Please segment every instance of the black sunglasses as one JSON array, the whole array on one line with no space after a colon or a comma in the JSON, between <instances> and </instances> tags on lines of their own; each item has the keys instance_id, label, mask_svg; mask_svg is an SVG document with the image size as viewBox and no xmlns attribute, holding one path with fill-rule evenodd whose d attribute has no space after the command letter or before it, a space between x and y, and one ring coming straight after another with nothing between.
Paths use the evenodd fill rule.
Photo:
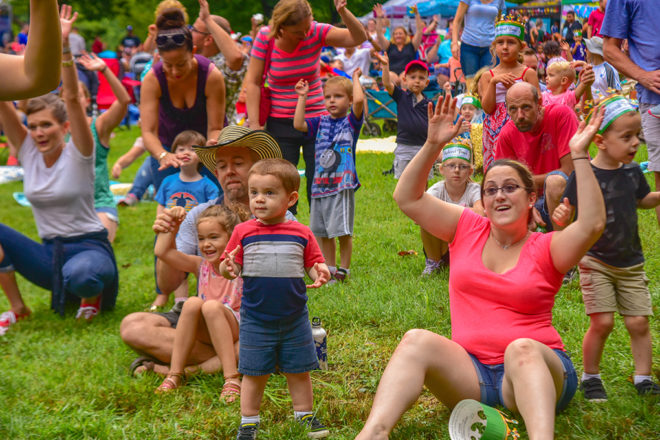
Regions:
<instances>
[{"instance_id":1,"label":"black sunglasses","mask_svg":"<svg viewBox=\"0 0 660 440\"><path fill-rule=\"evenodd\" d=\"M161 34L156 37L156 42L157 46L161 47L169 45L180 46L184 45L186 41L186 36L180 32L175 34Z\"/></svg>"}]
</instances>

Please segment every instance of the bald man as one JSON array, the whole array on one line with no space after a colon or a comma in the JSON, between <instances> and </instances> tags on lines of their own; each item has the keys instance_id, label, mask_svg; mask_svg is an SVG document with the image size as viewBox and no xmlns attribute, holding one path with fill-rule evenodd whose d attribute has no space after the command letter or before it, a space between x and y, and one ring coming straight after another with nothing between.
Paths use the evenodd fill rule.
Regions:
<instances>
[{"instance_id":1,"label":"bald man","mask_svg":"<svg viewBox=\"0 0 660 440\"><path fill-rule=\"evenodd\" d=\"M528 166L533 175L538 197L535 205L534 220L549 231L559 228L549 220L552 213L561 200L568 178L574 167L570 156L569 141L577 130L578 120L572 108L562 105L542 106L541 97L537 88L526 82L515 83L507 92L506 99L507 113L511 119L503 128L497 140L495 148L495 159L509 158L517 160Z\"/></svg>"}]
</instances>

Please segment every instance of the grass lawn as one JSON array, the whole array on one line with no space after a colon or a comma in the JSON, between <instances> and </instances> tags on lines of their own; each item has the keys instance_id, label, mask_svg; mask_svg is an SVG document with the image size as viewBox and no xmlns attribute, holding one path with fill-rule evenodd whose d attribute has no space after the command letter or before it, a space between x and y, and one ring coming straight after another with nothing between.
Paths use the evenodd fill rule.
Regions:
<instances>
[{"instance_id":1,"label":"grass lawn","mask_svg":"<svg viewBox=\"0 0 660 440\"><path fill-rule=\"evenodd\" d=\"M227 406L218 401L223 376L195 376L181 390L159 397L152 392L162 380L154 374L132 379L127 368L136 355L119 338L119 323L126 314L144 309L154 298L152 224L157 206L150 202L120 211L121 224L114 247L120 272L120 293L115 311L98 316L91 325L75 322L73 305L63 320L49 309L50 294L19 279L22 292L33 313L30 319L16 324L0 343L0 439L96 438L101 439L233 439L240 419L238 402ZM353 261L350 282L308 292L310 315L321 317L328 332L329 370L312 373L316 408L321 419L331 428L331 439L352 439L359 431L368 414L380 376L395 346L409 328L425 328L444 335L450 334L447 282L447 272L424 280L419 275L424 266L418 228L398 210L391 196L396 183L391 175L384 176L380 173L391 166L392 154L359 153L358 166L363 187L355 194L357 203ZM632 365L628 335L619 317L609 340L601 367L610 400L600 404L586 403L579 392L567 410L556 418L557 439L657 439L660 431L660 399L638 397L630 380ZM447 425L450 412L426 391L393 431L392 439L449 439ZM577 279L570 286L562 288L556 298L554 322L581 375L581 339L588 326ZM283 376L273 376L268 384L262 410L262 427L259 438L282 439L306 438L304 432L293 423L290 399ZM641 237L647 261L646 268L657 317L660 296L660 232L653 211L639 211ZM0 185L0 221L36 239L36 230L30 209L15 204L11 192L22 191L22 183ZM139 130L119 130L112 142L111 163L131 145ZM660 369L660 325L656 316L651 319L656 378ZM141 159L122 175L121 181L130 183ZM308 224L308 209L305 201L299 211L299 221ZM415 248L420 255L401 257L396 252ZM9 308L4 295L0 295L0 312ZM638 154L638 161L645 160L645 149Z\"/></svg>"}]
</instances>

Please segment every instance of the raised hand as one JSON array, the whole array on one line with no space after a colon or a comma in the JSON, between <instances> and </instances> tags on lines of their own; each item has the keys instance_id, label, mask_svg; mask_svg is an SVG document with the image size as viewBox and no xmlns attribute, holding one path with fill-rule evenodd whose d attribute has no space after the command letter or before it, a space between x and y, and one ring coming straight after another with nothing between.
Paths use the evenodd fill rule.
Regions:
<instances>
[{"instance_id":1,"label":"raised hand","mask_svg":"<svg viewBox=\"0 0 660 440\"><path fill-rule=\"evenodd\" d=\"M428 127L427 142L431 144L444 145L458 134L463 120L462 116L454 123L457 111L456 106L456 99L449 96L445 96L439 99L434 111L433 104L429 102L428 111Z\"/></svg>"},{"instance_id":2,"label":"raised hand","mask_svg":"<svg viewBox=\"0 0 660 440\"><path fill-rule=\"evenodd\" d=\"M352 78L353 82L358 81L360 80L358 79L362 76L362 72L360 68L359 67L355 69L352 75Z\"/></svg>"},{"instance_id":3,"label":"raised hand","mask_svg":"<svg viewBox=\"0 0 660 440\"><path fill-rule=\"evenodd\" d=\"M347 5L347 0L334 0L334 2L336 9L338 13L345 9Z\"/></svg>"},{"instance_id":4,"label":"raised hand","mask_svg":"<svg viewBox=\"0 0 660 440\"><path fill-rule=\"evenodd\" d=\"M564 198L561 204L556 207L552 215L552 221L559 226L563 227L567 226L570 219L571 209L570 203L568 198Z\"/></svg>"},{"instance_id":5,"label":"raised hand","mask_svg":"<svg viewBox=\"0 0 660 440\"><path fill-rule=\"evenodd\" d=\"M571 50L569 43L565 40L562 40L560 44L560 48L565 51L568 52L572 51Z\"/></svg>"},{"instance_id":6,"label":"raised hand","mask_svg":"<svg viewBox=\"0 0 660 440\"><path fill-rule=\"evenodd\" d=\"M388 66L389 64L389 58L387 54L388 53L379 54L381 53L376 52L374 55L380 64L382 69L383 66Z\"/></svg>"},{"instance_id":7,"label":"raised hand","mask_svg":"<svg viewBox=\"0 0 660 440\"><path fill-rule=\"evenodd\" d=\"M236 254L240 251L241 246L239 244L236 248L227 254L227 258L223 262L224 269L223 276L230 279L234 279L238 277L240 272L240 267L235 262L235 258Z\"/></svg>"},{"instance_id":8,"label":"raised hand","mask_svg":"<svg viewBox=\"0 0 660 440\"><path fill-rule=\"evenodd\" d=\"M62 33L62 37L63 41L67 41L73 26L73 24L76 20L78 16L78 12L73 12L72 6L63 4L60 10L60 21Z\"/></svg>"},{"instance_id":9,"label":"raised hand","mask_svg":"<svg viewBox=\"0 0 660 440\"><path fill-rule=\"evenodd\" d=\"M207 0L199 0L200 11L199 12L199 19L202 21L206 21L210 16L210 11L209 6Z\"/></svg>"},{"instance_id":10,"label":"raised hand","mask_svg":"<svg viewBox=\"0 0 660 440\"><path fill-rule=\"evenodd\" d=\"M383 8L381 4L378 3L374 5L373 9L374 15L378 18L383 18L385 17L385 13Z\"/></svg>"},{"instance_id":11,"label":"raised hand","mask_svg":"<svg viewBox=\"0 0 660 440\"><path fill-rule=\"evenodd\" d=\"M307 95L309 91L309 87L308 82L304 79L300 79L297 83L295 87L295 89L296 93L300 96L307 96Z\"/></svg>"},{"instance_id":12,"label":"raised hand","mask_svg":"<svg viewBox=\"0 0 660 440\"><path fill-rule=\"evenodd\" d=\"M581 157L588 156L588 149L603 120L605 112L604 106L600 106L594 112L588 124L581 122L576 132L570 140L569 145L571 152L574 157Z\"/></svg>"},{"instance_id":13,"label":"raised hand","mask_svg":"<svg viewBox=\"0 0 660 440\"><path fill-rule=\"evenodd\" d=\"M313 284L306 285L307 288L318 288L322 286L327 283L330 279L331 275L329 270L325 264L314 263L313 270L317 275L316 279Z\"/></svg>"},{"instance_id":14,"label":"raised hand","mask_svg":"<svg viewBox=\"0 0 660 440\"><path fill-rule=\"evenodd\" d=\"M595 75L593 71L593 67L590 65L588 63L580 73L579 77L581 82L585 83L587 85L592 85L595 80Z\"/></svg>"},{"instance_id":15,"label":"raised hand","mask_svg":"<svg viewBox=\"0 0 660 440\"><path fill-rule=\"evenodd\" d=\"M84 53L84 54L76 60L88 70L93 71L101 71L107 66L103 60L95 55L91 54Z\"/></svg>"}]
</instances>

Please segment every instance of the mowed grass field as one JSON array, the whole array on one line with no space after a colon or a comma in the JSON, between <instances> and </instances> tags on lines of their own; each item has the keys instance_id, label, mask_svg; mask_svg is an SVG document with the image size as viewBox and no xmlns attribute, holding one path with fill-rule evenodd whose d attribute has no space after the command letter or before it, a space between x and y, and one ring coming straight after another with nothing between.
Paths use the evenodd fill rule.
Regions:
<instances>
[{"instance_id":1,"label":"mowed grass field","mask_svg":"<svg viewBox=\"0 0 660 440\"><path fill-rule=\"evenodd\" d=\"M182 389L164 396L152 393L162 379L152 374L133 379L127 368L136 355L119 338L119 324L126 314L144 309L154 298L152 225L157 205L148 202L120 210L121 223L114 246L120 273L120 293L115 311L98 316L90 325L74 321L75 306L71 306L64 320L50 310L50 293L19 279L22 292L33 313L30 319L18 323L0 341L0 439L234 439L240 418L238 402L227 406L219 401L222 374L192 377ZM380 173L391 166L393 154L358 153L357 164L362 187L356 194L356 214L353 261L350 282L308 291L310 316L319 316L328 332L329 370L312 373L317 414L331 429L331 439L352 439L359 432L369 412L378 381L394 348L407 329L422 328L450 336L450 321L446 272L429 278L419 278L424 264L418 228L399 211L391 196L395 186L393 176ZM660 439L660 399L638 397L630 380L632 365L628 335L619 317L606 347L601 369L610 399L606 404L587 403L579 393L556 421L556 439ZM306 434L294 423L290 401L283 376L273 376L268 384L262 410L262 424L259 439L304 439ZM393 431L392 439L449 439L447 425L450 412L426 391ZM581 340L588 326L577 279L558 293L554 313L554 322L581 375ZM640 231L656 316L651 318L654 347L654 373L657 378L660 368L660 325L657 317L660 300L660 231L653 211L639 211ZM0 186L0 221L36 239L36 229L30 209L15 204L11 193L23 190L20 182ZM135 129L118 131L112 142L111 164L128 149L139 132ZM141 159L123 173L121 182L131 182ZM308 205L303 201L297 218L308 224ZM418 256L398 256L399 250L417 249ZM0 295L0 312L9 309L4 295ZM637 161L647 160L645 149L640 150ZM528 437L521 422L522 439Z\"/></svg>"}]
</instances>

